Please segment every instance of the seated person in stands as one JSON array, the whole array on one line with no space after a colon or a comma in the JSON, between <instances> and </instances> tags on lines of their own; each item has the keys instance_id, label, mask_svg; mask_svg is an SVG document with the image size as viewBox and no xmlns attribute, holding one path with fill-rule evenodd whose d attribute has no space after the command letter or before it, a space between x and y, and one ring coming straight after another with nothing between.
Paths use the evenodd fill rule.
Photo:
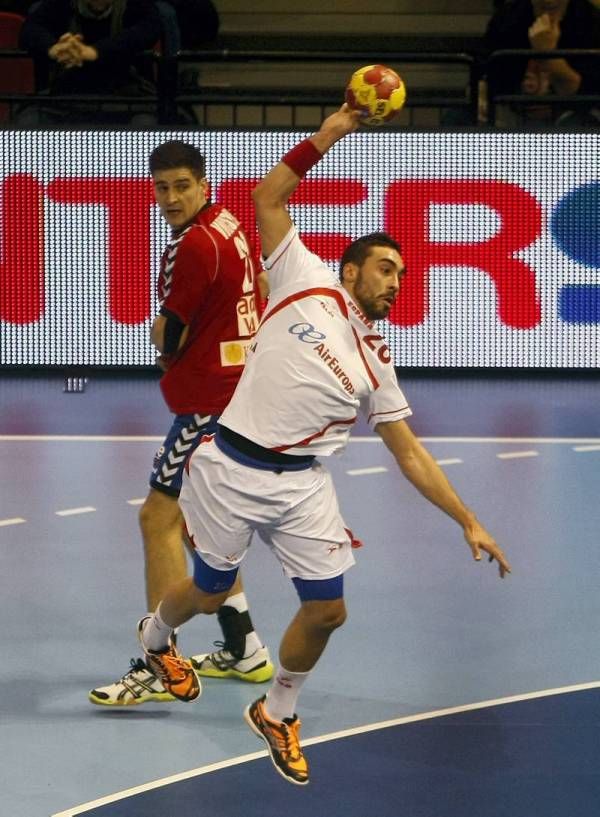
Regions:
<instances>
[{"instance_id":1,"label":"seated person in stands","mask_svg":"<svg viewBox=\"0 0 600 817\"><path fill-rule=\"evenodd\" d=\"M213 42L218 32L220 22L218 13L212 0L161 0L174 8L180 33L181 49L186 50L200 49Z\"/></svg>"},{"instance_id":2,"label":"seated person in stands","mask_svg":"<svg viewBox=\"0 0 600 817\"><path fill-rule=\"evenodd\" d=\"M163 32L161 40L163 55L171 56L182 50L197 50L205 47L214 42L219 29L220 19L212 0L155 0L160 16Z\"/></svg>"},{"instance_id":3,"label":"seated person in stands","mask_svg":"<svg viewBox=\"0 0 600 817\"><path fill-rule=\"evenodd\" d=\"M162 36L160 18L152 0L41 0L28 14L21 32L21 46L34 57L38 84L47 85L51 94L108 94L135 95L149 89L135 69L137 59L142 52L152 49Z\"/></svg>"},{"instance_id":4,"label":"seated person in stands","mask_svg":"<svg viewBox=\"0 0 600 817\"><path fill-rule=\"evenodd\" d=\"M489 53L502 49L553 50L559 48L600 48L600 15L590 0L506 0L496 11L489 22L486 34L486 45ZM508 58L492 62L488 72L488 88L496 94L524 94L549 95L557 95L600 94L600 60L596 57L575 56L567 58L534 58L528 59ZM549 104L545 106L522 106L525 118L552 121L552 108ZM584 111L578 117L575 113L574 122L582 122L592 114Z\"/></svg>"},{"instance_id":5,"label":"seated person in stands","mask_svg":"<svg viewBox=\"0 0 600 817\"><path fill-rule=\"evenodd\" d=\"M25 17L31 4L37 0L0 0L0 12L7 13L13 13Z\"/></svg>"}]
</instances>

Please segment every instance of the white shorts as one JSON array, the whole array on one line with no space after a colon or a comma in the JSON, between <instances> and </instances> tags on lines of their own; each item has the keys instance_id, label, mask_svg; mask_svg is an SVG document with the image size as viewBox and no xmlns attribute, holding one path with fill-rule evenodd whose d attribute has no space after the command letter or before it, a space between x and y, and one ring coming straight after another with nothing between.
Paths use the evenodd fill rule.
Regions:
<instances>
[{"instance_id":1,"label":"white shorts","mask_svg":"<svg viewBox=\"0 0 600 817\"><path fill-rule=\"evenodd\" d=\"M276 555L287 577L309 580L321 580L339 576L355 563L349 534L340 513L332 478L328 471L316 461L307 470L275 472L246 466L231 459L210 439L200 444L190 459L188 471L184 473L179 503L195 548L208 565L219 570L229 570L238 566L248 550L253 533L257 532Z\"/></svg>"}]
</instances>

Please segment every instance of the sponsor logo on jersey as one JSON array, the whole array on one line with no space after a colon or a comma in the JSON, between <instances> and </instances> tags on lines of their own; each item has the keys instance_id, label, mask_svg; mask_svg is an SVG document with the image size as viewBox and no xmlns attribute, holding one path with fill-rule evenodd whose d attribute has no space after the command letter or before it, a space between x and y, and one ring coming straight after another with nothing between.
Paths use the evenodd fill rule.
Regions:
<instances>
[{"instance_id":1,"label":"sponsor logo on jersey","mask_svg":"<svg viewBox=\"0 0 600 817\"><path fill-rule=\"evenodd\" d=\"M288 332L291 334L296 336L301 341L308 344L316 344L322 341L327 337L326 334L316 329L314 325L308 322L300 322L289 327Z\"/></svg>"},{"instance_id":2,"label":"sponsor logo on jersey","mask_svg":"<svg viewBox=\"0 0 600 817\"><path fill-rule=\"evenodd\" d=\"M220 358L221 366L225 367L232 366L241 366L245 364L246 358L251 342L250 340L244 340L240 339L233 341L225 341L220 343Z\"/></svg>"},{"instance_id":3,"label":"sponsor logo on jersey","mask_svg":"<svg viewBox=\"0 0 600 817\"><path fill-rule=\"evenodd\" d=\"M338 359L323 342L327 338L326 334L320 331L312 324L308 322L300 322L289 327L288 332L296 337L303 342L312 345L319 357L333 372L340 381L343 387L347 393L353 394L355 390L353 383L341 366Z\"/></svg>"},{"instance_id":4,"label":"sponsor logo on jersey","mask_svg":"<svg viewBox=\"0 0 600 817\"><path fill-rule=\"evenodd\" d=\"M332 370L343 386L345 391L349 394L354 394L355 390L353 383L349 377L341 367L337 358L322 342L313 347L323 362Z\"/></svg>"}]
</instances>

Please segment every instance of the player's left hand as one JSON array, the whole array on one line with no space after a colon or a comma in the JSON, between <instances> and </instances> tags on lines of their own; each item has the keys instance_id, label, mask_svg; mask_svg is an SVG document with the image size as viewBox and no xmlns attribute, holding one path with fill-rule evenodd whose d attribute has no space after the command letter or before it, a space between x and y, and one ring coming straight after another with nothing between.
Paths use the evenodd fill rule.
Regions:
<instances>
[{"instance_id":1,"label":"player's left hand","mask_svg":"<svg viewBox=\"0 0 600 817\"><path fill-rule=\"evenodd\" d=\"M500 578L504 578L507 573L511 573L511 567L505 555L493 538L475 518L464 528L464 536L471 550L474 560L481 561L481 550L488 554L488 562L496 561L498 565Z\"/></svg>"}]
</instances>

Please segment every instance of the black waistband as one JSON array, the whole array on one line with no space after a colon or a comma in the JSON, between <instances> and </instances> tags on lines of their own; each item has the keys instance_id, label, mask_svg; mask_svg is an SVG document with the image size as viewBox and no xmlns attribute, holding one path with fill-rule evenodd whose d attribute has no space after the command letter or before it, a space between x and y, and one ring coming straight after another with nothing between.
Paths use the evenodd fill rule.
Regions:
<instances>
[{"instance_id":1,"label":"black waistband","mask_svg":"<svg viewBox=\"0 0 600 817\"><path fill-rule=\"evenodd\" d=\"M269 465L280 466L300 466L303 464L309 464L316 458L311 455L291 455L271 450L257 444L240 435L219 423L218 428L218 435L227 443L242 454Z\"/></svg>"}]
</instances>

